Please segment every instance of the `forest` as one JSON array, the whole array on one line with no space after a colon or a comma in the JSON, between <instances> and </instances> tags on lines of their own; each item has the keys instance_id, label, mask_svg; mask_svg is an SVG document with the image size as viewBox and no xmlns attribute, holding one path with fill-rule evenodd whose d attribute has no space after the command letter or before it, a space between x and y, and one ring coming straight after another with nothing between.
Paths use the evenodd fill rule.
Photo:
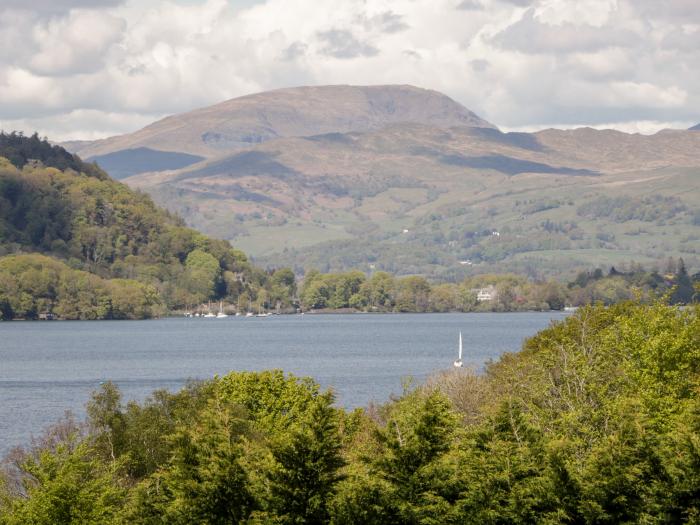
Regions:
<instances>
[{"instance_id":1,"label":"forest","mask_svg":"<svg viewBox=\"0 0 700 525\"><path fill-rule=\"evenodd\" d=\"M84 163L80 159L36 136L27 137L17 134L0 134L0 318L35 318L43 313L52 313L64 319L147 318L212 300L240 301L243 307L252 309L290 304L296 291L288 271L266 272L252 265L243 253L232 248L228 242L212 239L184 226L182 220L157 207L149 197L113 180L96 165Z\"/></svg>"},{"instance_id":2,"label":"forest","mask_svg":"<svg viewBox=\"0 0 700 525\"><path fill-rule=\"evenodd\" d=\"M237 372L188 385L178 392L156 391L143 402L124 401L115 385L106 382L88 401L86 422L67 416L28 445L12 451L3 463L0 479L0 525L75 523L86 524L412 524L525 524L700 523L700 308L623 302L610 306L588 306L526 340L521 351L504 355L481 374L462 368L437 374L421 385L407 383L403 392L383 404L349 411L336 406L332 391L322 391L312 379L296 377L279 371Z\"/></svg>"},{"instance_id":3,"label":"forest","mask_svg":"<svg viewBox=\"0 0 700 525\"><path fill-rule=\"evenodd\" d=\"M300 303L306 310L343 309L347 308L371 312L464 312L562 310L566 305L577 306L599 303L608 305L627 300L638 299L648 302L662 299L671 304L688 304L700 300L700 272L690 276L683 260L670 259L663 271L646 269L633 263L621 271L612 266L606 273L599 269L581 273L568 283L552 280L537 282L515 274L485 274L468 278L458 283L432 283L420 276L397 277L385 272L377 272L369 277L358 271L323 274L312 270L305 275L300 292ZM487 290L490 295L489 300L479 300L478 290Z\"/></svg>"}]
</instances>

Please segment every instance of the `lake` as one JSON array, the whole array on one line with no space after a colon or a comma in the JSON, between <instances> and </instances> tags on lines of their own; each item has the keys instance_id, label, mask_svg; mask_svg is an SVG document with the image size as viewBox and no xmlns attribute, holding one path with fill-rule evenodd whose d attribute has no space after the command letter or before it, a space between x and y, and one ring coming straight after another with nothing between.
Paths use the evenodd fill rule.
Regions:
<instances>
[{"instance_id":1,"label":"lake","mask_svg":"<svg viewBox=\"0 0 700 525\"><path fill-rule=\"evenodd\" d=\"M102 381L111 380L118 384L126 399L142 399L156 388L178 389L189 379L207 378L233 370L259 370L277 368L299 375L312 376L323 386L335 389L339 405L350 408L387 400L392 393L401 393L402 378L412 377L420 381L436 371L450 368L456 356L459 330L464 334L465 365L481 370L486 362L497 359L502 353L520 349L523 340L567 314L552 312L539 313L425 314L371 314L274 316L265 318L228 318L224 319L178 318L144 321L0 322L0 454L34 436L69 409L81 417L90 394Z\"/></svg>"}]
</instances>

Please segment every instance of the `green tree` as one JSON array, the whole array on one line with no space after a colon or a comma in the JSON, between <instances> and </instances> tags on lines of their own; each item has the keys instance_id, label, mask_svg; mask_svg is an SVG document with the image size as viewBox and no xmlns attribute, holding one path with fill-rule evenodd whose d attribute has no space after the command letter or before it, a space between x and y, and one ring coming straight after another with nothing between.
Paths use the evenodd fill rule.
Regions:
<instances>
[{"instance_id":1,"label":"green tree","mask_svg":"<svg viewBox=\"0 0 700 525\"><path fill-rule=\"evenodd\" d=\"M254 499L248 488L247 475L239 460L243 453L241 441L249 428L245 411L216 394L200 415L199 420L194 426L180 427L174 436L173 457L161 480L171 494L164 510L164 522L176 524L205 523L214 525L221 524L240 523L246 519L254 507Z\"/></svg>"},{"instance_id":2,"label":"green tree","mask_svg":"<svg viewBox=\"0 0 700 525\"><path fill-rule=\"evenodd\" d=\"M74 435L69 442L61 443L53 450L43 450L26 458L21 465L24 475L22 481L24 497L14 498L0 517L0 522L4 525L54 525L58 524L105 525L114 523L124 501L125 491L117 475L118 465L106 465L97 459L86 442L78 443Z\"/></svg>"},{"instance_id":3,"label":"green tree","mask_svg":"<svg viewBox=\"0 0 700 525\"><path fill-rule=\"evenodd\" d=\"M214 295L216 285L220 275L220 266L218 260L212 255L200 249L196 249L189 253L185 262L188 289L192 293L201 301L210 298Z\"/></svg>"},{"instance_id":4,"label":"green tree","mask_svg":"<svg viewBox=\"0 0 700 525\"><path fill-rule=\"evenodd\" d=\"M457 422L447 399L440 392L434 391L426 395L415 392L406 396L392 412L384 428L377 433L382 452L370 460L373 469L389 486L391 512L399 516L402 523L430 523L429 516L438 516L448 511L453 494L450 479L454 473L445 457L451 446Z\"/></svg>"},{"instance_id":5,"label":"green tree","mask_svg":"<svg viewBox=\"0 0 700 525\"><path fill-rule=\"evenodd\" d=\"M338 433L337 410L332 407L333 396L328 393L317 397L307 410L304 419L290 428L287 434L279 438L272 448L275 464L268 474L271 497L269 504L274 515L278 517L282 523L299 524L323 524L329 521L331 500L336 490L336 484L343 478L339 472L345 463L341 455L341 441Z\"/></svg>"}]
</instances>

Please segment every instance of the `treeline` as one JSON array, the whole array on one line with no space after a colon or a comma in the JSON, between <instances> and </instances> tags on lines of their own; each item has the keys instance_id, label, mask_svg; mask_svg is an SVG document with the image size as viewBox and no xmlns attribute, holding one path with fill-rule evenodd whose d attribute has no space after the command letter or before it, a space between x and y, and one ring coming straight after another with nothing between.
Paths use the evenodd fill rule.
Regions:
<instances>
[{"instance_id":1,"label":"treeline","mask_svg":"<svg viewBox=\"0 0 700 525\"><path fill-rule=\"evenodd\" d=\"M65 319L144 319L162 315L165 308L155 287L130 279L105 279L85 271L75 270L53 258L37 254L0 257L0 319L35 319L43 315L50 315Z\"/></svg>"},{"instance_id":2,"label":"treeline","mask_svg":"<svg viewBox=\"0 0 700 525\"><path fill-rule=\"evenodd\" d=\"M24 271L27 263L41 273L37 267L46 264L46 273L72 275L68 270L93 274L94 278L83 278L81 282L85 289L85 302L105 303L104 295L115 304L121 300L113 294L122 292L126 282L132 283L130 289L147 290L153 304L119 313L118 317L143 317L170 310L190 307L210 300L235 302L247 309L289 307L296 292L293 277L289 271L267 272L253 266L242 252L233 249L228 242L212 239L184 226L180 219L155 206L149 197L112 180L96 166L84 163L64 150L34 136L30 138L12 134L0 136L0 153L16 159L12 162L0 157L0 256L38 252L61 262L65 269L50 265L47 258L12 259L3 264L3 278L0 290L3 318L32 318L43 312L55 313L65 318L110 318L116 311L107 307L89 308L85 311L66 306L70 301L60 286L52 288L58 278L51 278L52 286L38 286L30 280L34 273Z\"/></svg>"},{"instance_id":3,"label":"treeline","mask_svg":"<svg viewBox=\"0 0 700 525\"><path fill-rule=\"evenodd\" d=\"M174 394L159 390L143 403L123 402L115 385L105 384L90 400L86 425L67 419L29 447L12 452L5 462L0 491L0 524L231 524L343 524L582 523L699 523L700 512L700 309L626 303L610 307L588 307L532 337L520 352L503 356L480 376L466 370L445 372L383 405L347 412L334 406L332 393L320 391L314 381L283 375L282 371L238 372L190 386Z\"/></svg>"},{"instance_id":4,"label":"treeline","mask_svg":"<svg viewBox=\"0 0 700 525\"><path fill-rule=\"evenodd\" d=\"M421 276L395 277L385 272L377 272L368 278L361 272L355 272L323 274L313 271L305 276L300 295L301 304L306 309L332 309L353 308L365 311L390 312L448 312L546 310L564 308L566 299L566 287L554 281L535 283L524 277L513 275L484 275L467 279L459 283L447 283L433 284ZM480 289L488 293L488 299L479 300Z\"/></svg>"},{"instance_id":5,"label":"treeline","mask_svg":"<svg viewBox=\"0 0 700 525\"><path fill-rule=\"evenodd\" d=\"M536 282L522 276L512 275L482 275L468 278L459 283L432 283L420 276L395 277L385 272L376 272L370 277L359 271L322 274L316 271L307 272L300 293L300 304L307 310L338 309L351 308L363 311L394 312L464 312L551 310L562 310L566 305L579 306L600 302L607 305L637 298L652 302L664 297L670 304L688 304L700 300L700 272L690 277L682 259L668 261L665 272L646 270L639 265L633 265L626 271L619 271L613 267L606 273L600 269L581 273L573 280L566 284L555 280Z\"/></svg>"},{"instance_id":6,"label":"treeline","mask_svg":"<svg viewBox=\"0 0 700 525\"><path fill-rule=\"evenodd\" d=\"M700 272L690 276L685 265L684 260L681 258L677 260L669 259L663 271L657 269L649 270L638 264L630 264L626 270L619 270L612 266L606 274L602 269L581 273L567 285L569 302L574 305L582 305L601 302L607 305L622 301L634 299L639 296L648 300L653 300L664 296L669 304L688 304L700 301Z\"/></svg>"},{"instance_id":7,"label":"treeline","mask_svg":"<svg viewBox=\"0 0 700 525\"><path fill-rule=\"evenodd\" d=\"M60 146L52 145L45 138L41 139L37 133L29 137L20 132L5 133L0 131L0 157L4 157L17 168L21 169L27 164L34 161L62 170L68 169L102 179L109 178L105 173L93 164L84 162L77 156L70 153Z\"/></svg>"}]
</instances>

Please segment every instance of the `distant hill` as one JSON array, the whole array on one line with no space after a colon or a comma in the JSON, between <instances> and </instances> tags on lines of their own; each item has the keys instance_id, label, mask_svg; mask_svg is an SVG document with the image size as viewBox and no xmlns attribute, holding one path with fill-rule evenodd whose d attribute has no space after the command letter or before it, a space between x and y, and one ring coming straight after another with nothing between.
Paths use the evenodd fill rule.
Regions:
<instances>
[{"instance_id":1,"label":"distant hill","mask_svg":"<svg viewBox=\"0 0 700 525\"><path fill-rule=\"evenodd\" d=\"M700 124L694 126L690 128L689 129L689 130L694 131L700 131Z\"/></svg>"},{"instance_id":2,"label":"distant hill","mask_svg":"<svg viewBox=\"0 0 700 525\"><path fill-rule=\"evenodd\" d=\"M218 156L223 152L240 150L280 137L312 136L326 133L376 130L391 124L410 122L444 128L455 126L469 126L489 128L493 126L445 95L434 91L408 86L319 86L282 89L240 97L208 107L165 118L134 133L92 142L72 142L73 151L88 159L111 153L142 147L154 150L184 153L206 157Z\"/></svg>"},{"instance_id":3,"label":"distant hill","mask_svg":"<svg viewBox=\"0 0 700 525\"><path fill-rule=\"evenodd\" d=\"M78 145L83 156L109 155L124 159L134 173L124 181L149 193L160 204L184 217L188 224L217 237L229 239L266 266L290 265L300 272L312 266L326 272L355 268L456 279L468 274L492 270L525 272L536 276L574 272L597 265L617 265L632 260L649 263L669 256L684 257L691 268L700 263L700 184L700 133L670 129L650 136L587 128L568 130L549 129L534 133L504 133L443 94L408 86L325 86L287 89L252 95L165 119L132 134ZM130 162L140 147L156 158L165 151L205 158L182 157L191 164L171 170Z\"/></svg>"}]
</instances>

